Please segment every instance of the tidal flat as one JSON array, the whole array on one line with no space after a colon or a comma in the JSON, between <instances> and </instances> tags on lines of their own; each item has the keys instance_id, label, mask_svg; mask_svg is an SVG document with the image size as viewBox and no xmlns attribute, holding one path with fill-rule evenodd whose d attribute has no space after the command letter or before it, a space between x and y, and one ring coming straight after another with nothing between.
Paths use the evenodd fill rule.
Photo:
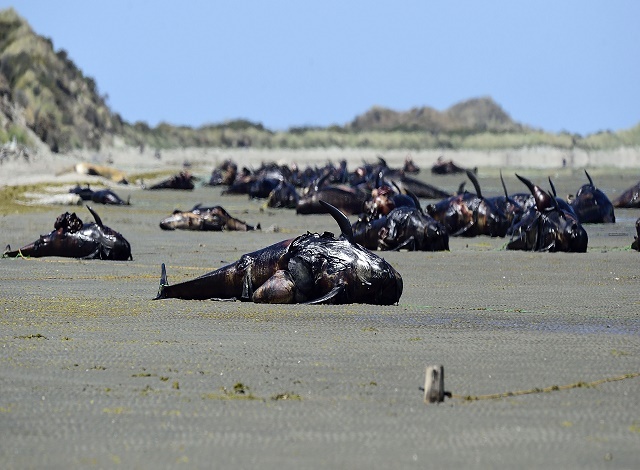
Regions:
<instances>
[{"instance_id":1,"label":"tidal flat","mask_svg":"<svg viewBox=\"0 0 640 470\"><path fill-rule=\"evenodd\" d=\"M640 209L616 209L616 224L586 225L589 238L587 254L505 252L505 238L451 238L449 252L378 252L403 275L404 292L397 306L347 305L338 306L266 305L238 302L152 300L158 288L161 262L166 264L170 283L185 281L236 260L245 253L309 231L339 232L330 215L296 215L294 210L265 208L264 202L241 196L221 196L221 188L199 186L193 191L152 191L117 186L118 195L131 197L131 207L93 206L106 225L122 233L132 245L133 261L115 262L58 258L0 259L0 457L4 468L204 467L271 468L422 468L429 466L483 468L543 467L560 468L636 468L640 463L640 253L630 250ZM187 209L198 203L223 206L231 215L264 229L256 232L164 232L157 223L175 209ZM0 217L0 242L17 248L52 230L55 218L67 209L90 222L91 215L83 206L15 209L14 205ZM560 195L573 194L587 181L582 169L502 169L509 192L526 192L515 171L547 189L550 175ZM595 184L612 199L640 180L640 171L631 169L589 168ZM426 365L444 365L446 389L454 396L435 406L422 403ZM485 197L502 194L498 168L480 168L478 176ZM434 177L425 168L419 178L452 192L464 179L463 175Z\"/></svg>"}]
</instances>

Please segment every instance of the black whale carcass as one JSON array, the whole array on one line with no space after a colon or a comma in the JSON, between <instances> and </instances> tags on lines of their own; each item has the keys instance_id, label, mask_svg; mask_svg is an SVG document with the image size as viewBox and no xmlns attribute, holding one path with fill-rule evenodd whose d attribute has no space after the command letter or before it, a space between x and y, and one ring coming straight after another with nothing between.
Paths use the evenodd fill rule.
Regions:
<instances>
[{"instance_id":1,"label":"black whale carcass","mask_svg":"<svg viewBox=\"0 0 640 470\"><path fill-rule=\"evenodd\" d=\"M528 194L523 196L518 194L510 195L507 190L505 182L501 170L500 172L500 178L503 189L504 195L487 198L498 210L504 214L507 220L507 225L510 227L520 219L525 210L525 206L528 200L533 198ZM507 230L507 235L511 233Z\"/></svg>"},{"instance_id":2,"label":"black whale carcass","mask_svg":"<svg viewBox=\"0 0 640 470\"><path fill-rule=\"evenodd\" d=\"M221 185L228 186L232 184L237 174L238 170L237 164L230 159L227 159L221 163L218 167L213 170L210 178L208 184L210 186L217 186Z\"/></svg>"},{"instance_id":3,"label":"black whale carcass","mask_svg":"<svg viewBox=\"0 0 640 470\"><path fill-rule=\"evenodd\" d=\"M390 194L388 186L377 188L377 193L371 204L370 211L362 215L352 226L356 242L370 249L390 250L429 251L441 251L449 249L449 235L444 225L422 211L419 201L413 194L401 195ZM407 198L399 198L403 195Z\"/></svg>"},{"instance_id":4,"label":"black whale carcass","mask_svg":"<svg viewBox=\"0 0 640 470\"><path fill-rule=\"evenodd\" d=\"M283 241L244 255L238 261L192 280L173 285L168 285L164 263L162 267L160 286L156 299L172 298L205 300L210 299L237 299L262 303L289 303L334 304L363 303L386 305L398 304L403 288L402 277L387 261L354 242L350 224L346 216L336 208L327 204L327 209L339 224L342 233L338 238L327 231L323 234L307 233L296 238Z\"/></svg>"},{"instance_id":5,"label":"black whale carcass","mask_svg":"<svg viewBox=\"0 0 640 470\"><path fill-rule=\"evenodd\" d=\"M379 250L396 250L405 249L411 251L449 251L449 235L445 226L418 208L405 206L393 209L386 217L386 222L379 232Z\"/></svg>"},{"instance_id":6,"label":"black whale carcass","mask_svg":"<svg viewBox=\"0 0 640 470\"><path fill-rule=\"evenodd\" d=\"M619 208L640 208L640 180L637 184L631 187L624 191L621 195L614 199L613 203L614 207Z\"/></svg>"},{"instance_id":7,"label":"black whale carcass","mask_svg":"<svg viewBox=\"0 0 640 470\"><path fill-rule=\"evenodd\" d=\"M465 192L433 204L427 206L427 213L445 226L451 236L474 237L480 235L487 235L493 237L505 237L510 225L509 220L503 212L489 199L483 197L476 177L471 171L467 171L467 175L474 185L477 194Z\"/></svg>"},{"instance_id":8,"label":"black whale carcass","mask_svg":"<svg viewBox=\"0 0 640 470\"><path fill-rule=\"evenodd\" d=\"M152 190L170 189L177 190L193 190L195 186L194 182L196 178L190 172L186 171L181 171L181 172L155 184L145 189Z\"/></svg>"},{"instance_id":9,"label":"black whale carcass","mask_svg":"<svg viewBox=\"0 0 640 470\"><path fill-rule=\"evenodd\" d=\"M56 219L53 231L46 235L41 235L39 239L13 252L8 245L3 257L41 257L54 256L87 259L116 260L132 260L130 244L121 234L104 225L96 212L87 206L94 218L95 222L85 223L74 213L65 212Z\"/></svg>"},{"instance_id":10,"label":"black whale carcass","mask_svg":"<svg viewBox=\"0 0 640 470\"><path fill-rule=\"evenodd\" d=\"M631 248L637 251L640 251L640 218L638 218L635 223L636 230L637 234L634 238L634 240L632 243Z\"/></svg>"},{"instance_id":11,"label":"black whale carcass","mask_svg":"<svg viewBox=\"0 0 640 470\"><path fill-rule=\"evenodd\" d=\"M252 231L256 228L243 221L233 217L221 206L202 207L201 204L197 204L189 211L184 211L176 210L169 216L163 219L159 224L161 229L166 230L183 230L206 231ZM257 228L260 229L259 223Z\"/></svg>"},{"instance_id":12,"label":"black whale carcass","mask_svg":"<svg viewBox=\"0 0 640 470\"><path fill-rule=\"evenodd\" d=\"M529 189L535 200L535 206L530 208L512 228L512 236L505 249L509 250L540 251L559 252L587 252L588 234L574 214L561 208L555 198L527 179L516 175Z\"/></svg>"},{"instance_id":13,"label":"black whale carcass","mask_svg":"<svg viewBox=\"0 0 640 470\"><path fill-rule=\"evenodd\" d=\"M107 205L130 205L130 200L125 201L118 196L115 192L109 189L94 190L88 185L84 188L77 185L75 187L69 190L69 193L76 194L80 196L82 200L90 201Z\"/></svg>"},{"instance_id":14,"label":"black whale carcass","mask_svg":"<svg viewBox=\"0 0 640 470\"><path fill-rule=\"evenodd\" d=\"M461 173L465 173L468 169L458 165L451 160L445 160L443 156L440 156L434 164L431 169L431 173L435 175L447 175ZM477 174L478 170L476 166L472 171Z\"/></svg>"},{"instance_id":15,"label":"black whale carcass","mask_svg":"<svg viewBox=\"0 0 640 470\"><path fill-rule=\"evenodd\" d=\"M295 209L299 201L300 197L294 185L287 181L284 180L279 182L277 186L268 194L266 205L273 208L284 208Z\"/></svg>"},{"instance_id":16,"label":"black whale carcass","mask_svg":"<svg viewBox=\"0 0 640 470\"><path fill-rule=\"evenodd\" d=\"M365 193L355 188L343 185L330 185L319 187L317 186L300 197L296 205L296 213L306 215L328 213L329 211L322 203L327 202L349 215L361 213L368 196Z\"/></svg>"},{"instance_id":17,"label":"black whale carcass","mask_svg":"<svg viewBox=\"0 0 640 470\"><path fill-rule=\"evenodd\" d=\"M604 193L594 185L591 177L586 170L584 171L590 183L582 186L571 201L571 205L578 218L581 223L615 223L614 205Z\"/></svg>"}]
</instances>

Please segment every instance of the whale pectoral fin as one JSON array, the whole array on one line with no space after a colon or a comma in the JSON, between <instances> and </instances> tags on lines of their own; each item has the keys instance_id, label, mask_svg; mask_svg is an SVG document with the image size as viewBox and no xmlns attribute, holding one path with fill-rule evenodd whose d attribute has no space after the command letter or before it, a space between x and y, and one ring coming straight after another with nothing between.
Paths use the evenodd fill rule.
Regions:
<instances>
[{"instance_id":1,"label":"whale pectoral fin","mask_svg":"<svg viewBox=\"0 0 640 470\"><path fill-rule=\"evenodd\" d=\"M98 245L95 250L88 254L88 255L78 258L81 259L85 260L94 259L105 259L107 258L103 258L102 253L100 249L100 245Z\"/></svg>"},{"instance_id":2,"label":"whale pectoral fin","mask_svg":"<svg viewBox=\"0 0 640 470\"><path fill-rule=\"evenodd\" d=\"M409 237L395 248L391 251L399 251L403 249L406 249L410 251L416 251L416 247L415 238L413 235Z\"/></svg>"},{"instance_id":3,"label":"whale pectoral fin","mask_svg":"<svg viewBox=\"0 0 640 470\"><path fill-rule=\"evenodd\" d=\"M451 235L454 237L462 236L466 236L475 226L475 222L472 221L467 224Z\"/></svg>"},{"instance_id":4,"label":"whale pectoral fin","mask_svg":"<svg viewBox=\"0 0 640 470\"><path fill-rule=\"evenodd\" d=\"M285 270L278 270L263 284L253 293L252 298L253 302L260 303L286 304L295 302L296 292L295 282L291 274Z\"/></svg>"},{"instance_id":5,"label":"whale pectoral fin","mask_svg":"<svg viewBox=\"0 0 640 470\"><path fill-rule=\"evenodd\" d=\"M168 283L165 264L163 263L162 262L161 269L161 277L158 291L156 296L153 300L161 299L166 297L167 296L163 294L165 289L169 284Z\"/></svg>"},{"instance_id":6,"label":"whale pectoral fin","mask_svg":"<svg viewBox=\"0 0 640 470\"><path fill-rule=\"evenodd\" d=\"M336 286L329 292L323 296L313 300L303 303L312 305L317 304L333 304L338 297L345 291L345 286L342 284Z\"/></svg>"}]
</instances>

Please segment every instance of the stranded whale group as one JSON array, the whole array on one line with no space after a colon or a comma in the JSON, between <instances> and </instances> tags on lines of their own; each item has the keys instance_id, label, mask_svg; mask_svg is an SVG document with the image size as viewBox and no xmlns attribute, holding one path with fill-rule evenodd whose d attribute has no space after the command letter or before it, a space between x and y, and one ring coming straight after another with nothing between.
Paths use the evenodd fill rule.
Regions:
<instances>
[{"instance_id":1,"label":"stranded whale group","mask_svg":"<svg viewBox=\"0 0 640 470\"><path fill-rule=\"evenodd\" d=\"M329 233L306 233L243 255L235 262L189 281L169 285L164 262L161 268L161 280L156 299L233 299L263 303L368 303L382 305L398 304L404 284L399 272L373 250L408 250L437 251L449 249L449 237L510 237L505 246L507 250L587 252L588 237L582 223L615 223L614 207L636 207L638 190L635 185L611 203L585 170L589 183L582 186L569 202L557 197L552 180L550 193L521 175L516 175L530 192L509 194L503 181L504 196L489 198L483 196L475 171L462 169L474 186L475 192L463 191L463 185L453 195L405 175L419 170L406 162L403 170L391 170L381 158L376 165L366 165L349 174L343 161L340 166L301 170L273 164L265 165L257 171L237 170L237 166L228 160L213 172L209 184L229 186L222 194L248 193L250 197L266 198L268 207L295 208L298 214L330 213L341 228L339 237ZM3 257L36 257L53 256L107 260L132 260L131 246L122 234L104 225L96 212L87 207L96 222L85 223L74 213L63 213L54 222L54 230L17 250L7 247ZM188 211L177 210L160 222L162 230L260 230L260 224L254 226L232 216L220 205L205 207L198 204ZM106 204L129 205L110 190L97 191L78 187L71 189L84 199ZM149 189L193 189L194 176L185 172ZM418 197L441 200L422 209ZM631 248L639 251L640 223L638 218L636 229L638 233ZM358 220L351 224L345 213L358 215Z\"/></svg>"}]
</instances>

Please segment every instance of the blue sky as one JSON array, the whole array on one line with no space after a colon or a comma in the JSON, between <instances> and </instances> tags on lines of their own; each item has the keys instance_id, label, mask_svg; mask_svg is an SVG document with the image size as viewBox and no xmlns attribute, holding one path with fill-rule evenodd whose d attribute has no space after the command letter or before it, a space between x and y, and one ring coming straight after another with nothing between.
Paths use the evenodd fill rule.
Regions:
<instances>
[{"instance_id":1,"label":"blue sky","mask_svg":"<svg viewBox=\"0 0 640 470\"><path fill-rule=\"evenodd\" d=\"M640 18L640 0L436 1L379 1L363 0L283 1L61 0L22 0L10 3L0 0L0 8L13 6L38 34L52 38L55 50L64 49L84 74L93 77L112 109L129 122L144 121L155 127L159 122L195 126L243 117L277 131L293 126L344 124L376 105L402 111L425 105L441 110L472 97L490 96L518 122L553 132L567 131L584 135L603 130L626 129L640 123L640 42L637 38Z\"/></svg>"}]
</instances>

